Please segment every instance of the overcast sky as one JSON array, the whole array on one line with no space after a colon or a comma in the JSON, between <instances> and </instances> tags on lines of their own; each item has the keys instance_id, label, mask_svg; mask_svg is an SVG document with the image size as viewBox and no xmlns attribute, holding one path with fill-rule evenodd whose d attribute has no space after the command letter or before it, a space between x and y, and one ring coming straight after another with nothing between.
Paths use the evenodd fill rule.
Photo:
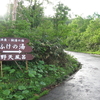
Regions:
<instances>
[{"instance_id":1,"label":"overcast sky","mask_svg":"<svg viewBox=\"0 0 100 100\"><path fill-rule=\"evenodd\" d=\"M49 0L51 1L55 1L56 4L58 1L59 1L63 3L64 5L68 6L71 10L71 12L69 13L76 15L74 14L79 15L80 15L84 17L88 16L89 15L93 15L94 12L96 12L100 14L100 0ZM48 10L50 9L50 5L46 11L47 16L48 15L49 15L53 14L50 12L53 12L52 9L49 11Z\"/></svg>"},{"instance_id":2,"label":"overcast sky","mask_svg":"<svg viewBox=\"0 0 100 100\"><path fill-rule=\"evenodd\" d=\"M49 0L51 1L55 4L57 4L58 1L59 3L59 1L63 3L65 3L63 4L67 6L71 9L71 13L70 11L71 15L72 13L77 15L81 15L81 16L85 17L89 15L91 15L95 12L98 12L100 15L100 0ZM6 10L7 5L5 4L7 4L9 0L0 0L0 15L4 15L4 13L5 13L7 9ZM45 11L45 15L49 15L52 16L53 14L53 10L51 5L47 5L47 7Z\"/></svg>"}]
</instances>

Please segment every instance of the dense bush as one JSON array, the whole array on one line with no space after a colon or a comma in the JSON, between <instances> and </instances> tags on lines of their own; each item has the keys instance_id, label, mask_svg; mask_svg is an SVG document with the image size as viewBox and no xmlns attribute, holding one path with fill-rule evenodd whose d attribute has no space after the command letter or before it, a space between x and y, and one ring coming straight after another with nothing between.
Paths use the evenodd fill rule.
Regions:
<instances>
[{"instance_id":1,"label":"dense bush","mask_svg":"<svg viewBox=\"0 0 100 100\"><path fill-rule=\"evenodd\" d=\"M21 70L14 64L10 66L6 64L4 65L3 66L3 72L4 76L0 78L0 100L18 100L35 100L42 96L43 95L47 93L48 93L51 88L51 86L53 86L61 82L74 72L78 70L80 65L77 61L68 55L67 54L67 58L66 58L68 62L67 61L66 67L62 67L49 64L48 65L43 62L44 61L33 62L29 62L28 67L29 67L28 70L25 70L25 62L18 62L18 63L20 66Z\"/></svg>"},{"instance_id":2,"label":"dense bush","mask_svg":"<svg viewBox=\"0 0 100 100\"><path fill-rule=\"evenodd\" d=\"M67 50L77 51L84 52L89 52L96 53L100 54L100 40L99 42L100 38L100 15L98 13L94 13L92 16L88 16L85 18L80 17L82 16L78 16L72 20L71 21L73 22L69 23L69 26L71 29L69 33L69 36L67 37L66 44L68 46Z\"/></svg>"}]
</instances>

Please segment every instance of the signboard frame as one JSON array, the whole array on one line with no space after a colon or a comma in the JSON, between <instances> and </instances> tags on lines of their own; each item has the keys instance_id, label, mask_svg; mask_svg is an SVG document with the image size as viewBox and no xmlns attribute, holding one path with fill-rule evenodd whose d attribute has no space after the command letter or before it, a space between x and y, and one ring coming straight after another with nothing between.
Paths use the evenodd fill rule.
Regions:
<instances>
[{"instance_id":1,"label":"signboard frame","mask_svg":"<svg viewBox=\"0 0 100 100\"><path fill-rule=\"evenodd\" d=\"M32 54L27 54L30 53L32 51L32 47L28 46L27 43L29 43L29 39L25 38L15 38L7 37L3 37L1 38L0 39L0 63L1 77L3 77L2 65L2 61L15 61L15 62L17 65L18 66L19 66L16 61L23 61L25 60L26 62L26 68L28 71L28 60L32 60L34 58Z\"/></svg>"}]
</instances>

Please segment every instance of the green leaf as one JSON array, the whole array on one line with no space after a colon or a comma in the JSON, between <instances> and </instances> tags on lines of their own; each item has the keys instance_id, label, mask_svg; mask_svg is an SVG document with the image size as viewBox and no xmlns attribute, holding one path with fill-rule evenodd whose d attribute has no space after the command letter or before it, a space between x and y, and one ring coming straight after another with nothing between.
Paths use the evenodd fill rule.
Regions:
<instances>
[{"instance_id":1,"label":"green leaf","mask_svg":"<svg viewBox=\"0 0 100 100\"><path fill-rule=\"evenodd\" d=\"M16 100L21 100L25 98L21 95L13 95L18 99Z\"/></svg>"},{"instance_id":2,"label":"green leaf","mask_svg":"<svg viewBox=\"0 0 100 100\"><path fill-rule=\"evenodd\" d=\"M28 94L30 92L27 90L22 91L23 94Z\"/></svg>"},{"instance_id":3,"label":"green leaf","mask_svg":"<svg viewBox=\"0 0 100 100\"><path fill-rule=\"evenodd\" d=\"M37 71L39 72L43 72L43 70L41 69L39 70Z\"/></svg>"},{"instance_id":4,"label":"green leaf","mask_svg":"<svg viewBox=\"0 0 100 100\"><path fill-rule=\"evenodd\" d=\"M45 86L46 84L46 83L42 81L41 83L40 81L40 84Z\"/></svg>"},{"instance_id":5,"label":"green leaf","mask_svg":"<svg viewBox=\"0 0 100 100\"><path fill-rule=\"evenodd\" d=\"M3 81L1 80L0 80L1 83Z\"/></svg>"},{"instance_id":6,"label":"green leaf","mask_svg":"<svg viewBox=\"0 0 100 100\"><path fill-rule=\"evenodd\" d=\"M5 95L9 95L10 94L10 90L4 90L3 93Z\"/></svg>"},{"instance_id":7,"label":"green leaf","mask_svg":"<svg viewBox=\"0 0 100 100\"><path fill-rule=\"evenodd\" d=\"M39 64L44 64L44 61L39 61Z\"/></svg>"},{"instance_id":8,"label":"green leaf","mask_svg":"<svg viewBox=\"0 0 100 100\"><path fill-rule=\"evenodd\" d=\"M2 98L0 98L0 100L5 100Z\"/></svg>"},{"instance_id":9,"label":"green leaf","mask_svg":"<svg viewBox=\"0 0 100 100\"><path fill-rule=\"evenodd\" d=\"M12 68L8 67L4 67L3 70L6 70L4 71L9 70Z\"/></svg>"},{"instance_id":10,"label":"green leaf","mask_svg":"<svg viewBox=\"0 0 100 100\"><path fill-rule=\"evenodd\" d=\"M43 75L42 74L38 74L38 78L41 78Z\"/></svg>"},{"instance_id":11,"label":"green leaf","mask_svg":"<svg viewBox=\"0 0 100 100\"><path fill-rule=\"evenodd\" d=\"M36 73L36 71L30 70L29 69L29 74L28 72L29 77L35 77Z\"/></svg>"},{"instance_id":12,"label":"green leaf","mask_svg":"<svg viewBox=\"0 0 100 100\"><path fill-rule=\"evenodd\" d=\"M12 93L11 95L10 93L9 98L11 100L13 97Z\"/></svg>"},{"instance_id":13,"label":"green leaf","mask_svg":"<svg viewBox=\"0 0 100 100\"><path fill-rule=\"evenodd\" d=\"M15 69L11 69L10 71L10 75L11 74L15 72Z\"/></svg>"},{"instance_id":14,"label":"green leaf","mask_svg":"<svg viewBox=\"0 0 100 100\"><path fill-rule=\"evenodd\" d=\"M24 86L19 86L18 89L21 90L25 90L27 88Z\"/></svg>"}]
</instances>

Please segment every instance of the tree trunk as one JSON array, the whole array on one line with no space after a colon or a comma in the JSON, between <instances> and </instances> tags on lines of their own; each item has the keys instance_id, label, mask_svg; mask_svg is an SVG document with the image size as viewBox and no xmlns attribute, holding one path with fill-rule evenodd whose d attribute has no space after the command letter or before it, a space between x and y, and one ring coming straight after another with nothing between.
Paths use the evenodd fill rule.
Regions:
<instances>
[{"instance_id":1,"label":"tree trunk","mask_svg":"<svg viewBox=\"0 0 100 100\"><path fill-rule=\"evenodd\" d=\"M12 21L15 21L16 20L17 8L18 4L18 0L14 0L13 10L12 15Z\"/></svg>"}]
</instances>

